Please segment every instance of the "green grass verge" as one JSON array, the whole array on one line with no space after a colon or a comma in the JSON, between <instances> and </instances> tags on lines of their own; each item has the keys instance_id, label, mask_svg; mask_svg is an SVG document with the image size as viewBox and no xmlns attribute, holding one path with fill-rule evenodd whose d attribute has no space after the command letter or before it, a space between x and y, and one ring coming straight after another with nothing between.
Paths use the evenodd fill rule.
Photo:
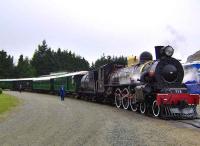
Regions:
<instances>
[{"instance_id":1,"label":"green grass verge","mask_svg":"<svg viewBox=\"0 0 200 146\"><path fill-rule=\"evenodd\" d=\"M11 110L13 106L14 107L18 105L20 101L15 97L10 95L4 94L0 94L0 115L7 111Z\"/></svg>"}]
</instances>

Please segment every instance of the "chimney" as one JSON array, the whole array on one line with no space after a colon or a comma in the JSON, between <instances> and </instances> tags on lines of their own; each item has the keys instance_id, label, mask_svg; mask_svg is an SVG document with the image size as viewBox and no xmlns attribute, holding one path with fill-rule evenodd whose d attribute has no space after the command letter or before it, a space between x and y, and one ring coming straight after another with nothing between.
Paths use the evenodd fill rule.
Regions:
<instances>
[{"instance_id":1,"label":"chimney","mask_svg":"<svg viewBox=\"0 0 200 146\"><path fill-rule=\"evenodd\" d=\"M160 59L162 57L161 50L160 52L161 48L165 47L163 46L155 46L155 48L156 60Z\"/></svg>"}]
</instances>

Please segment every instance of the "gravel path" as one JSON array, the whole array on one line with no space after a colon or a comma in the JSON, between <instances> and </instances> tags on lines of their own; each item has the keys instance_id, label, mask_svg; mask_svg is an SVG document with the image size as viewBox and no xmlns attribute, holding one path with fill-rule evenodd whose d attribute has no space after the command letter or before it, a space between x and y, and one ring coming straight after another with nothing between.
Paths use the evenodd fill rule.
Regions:
<instances>
[{"instance_id":1,"label":"gravel path","mask_svg":"<svg viewBox=\"0 0 200 146\"><path fill-rule=\"evenodd\" d=\"M143 146L156 145L200 145L200 130L193 128L189 128L183 125L177 124L177 122L171 121L166 121L143 116L139 114L114 108L110 106L93 103L69 98L65 98L65 102L61 102L57 96L21 92L23 93L8 91L7 93L24 100L23 104L15 109L17 111L12 112L6 120L0 121L0 145L11 146L83 146L105 146L109 145L116 146L145 145Z\"/></svg>"}]
</instances>

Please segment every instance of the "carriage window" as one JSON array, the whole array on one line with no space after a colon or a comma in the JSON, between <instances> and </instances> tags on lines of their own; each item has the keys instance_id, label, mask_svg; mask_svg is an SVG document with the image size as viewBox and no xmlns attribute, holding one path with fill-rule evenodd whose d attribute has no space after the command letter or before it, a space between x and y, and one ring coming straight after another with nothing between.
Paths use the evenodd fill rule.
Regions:
<instances>
[{"instance_id":1,"label":"carriage window","mask_svg":"<svg viewBox=\"0 0 200 146\"><path fill-rule=\"evenodd\" d=\"M74 84L74 76L72 76L72 84Z\"/></svg>"}]
</instances>

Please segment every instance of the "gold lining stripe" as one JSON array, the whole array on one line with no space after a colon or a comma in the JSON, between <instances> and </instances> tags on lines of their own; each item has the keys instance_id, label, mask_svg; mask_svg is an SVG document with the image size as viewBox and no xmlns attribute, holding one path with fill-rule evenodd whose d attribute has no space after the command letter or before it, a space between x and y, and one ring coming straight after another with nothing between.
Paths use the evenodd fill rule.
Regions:
<instances>
[{"instance_id":1,"label":"gold lining stripe","mask_svg":"<svg viewBox=\"0 0 200 146\"><path fill-rule=\"evenodd\" d=\"M143 69L146 65L151 63L152 65L153 61L152 59L151 61L149 61L143 64L141 68L140 69L140 74L143 70Z\"/></svg>"}]
</instances>

